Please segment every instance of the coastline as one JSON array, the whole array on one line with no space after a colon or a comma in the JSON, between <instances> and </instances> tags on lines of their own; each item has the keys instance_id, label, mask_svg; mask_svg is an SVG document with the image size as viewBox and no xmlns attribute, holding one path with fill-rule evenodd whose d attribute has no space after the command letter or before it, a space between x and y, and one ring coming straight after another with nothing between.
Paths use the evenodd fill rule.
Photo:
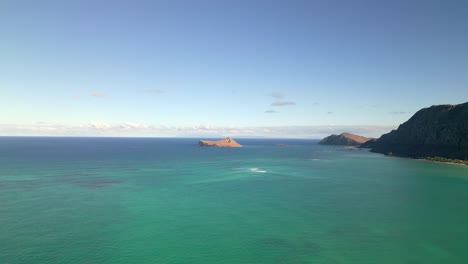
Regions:
<instances>
[{"instance_id":1,"label":"coastline","mask_svg":"<svg viewBox=\"0 0 468 264\"><path fill-rule=\"evenodd\" d=\"M440 157L427 157L423 158L416 158L416 159L433 162L449 164L465 166L468 166L468 160L451 159Z\"/></svg>"},{"instance_id":2,"label":"coastline","mask_svg":"<svg viewBox=\"0 0 468 264\"><path fill-rule=\"evenodd\" d=\"M371 149L367 149L370 150L368 151L374 153L383 154L384 156L393 157L403 158L419 160L424 161L440 163L458 165L464 166L468 166L468 160L452 159L441 157L414 157L402 156L390 154L385 154L371 151ZM366 149L364 148L359 148L362 149Z\"/></svg>"}]
</instances>

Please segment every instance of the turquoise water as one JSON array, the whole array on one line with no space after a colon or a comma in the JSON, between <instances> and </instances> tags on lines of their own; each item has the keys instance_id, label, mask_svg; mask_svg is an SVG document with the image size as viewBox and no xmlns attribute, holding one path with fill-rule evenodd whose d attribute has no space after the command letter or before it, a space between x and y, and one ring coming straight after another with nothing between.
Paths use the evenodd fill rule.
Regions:
<instances>
[{"instance_id":1,"label":"turquoise water","mask_svg":"<svg viewBox=\"0 0 468 264\"><path fill-rule=\"evenodd\" d=\"M238 139L243 148L204 148L197 146L197 139L54 138L5 138L0 138L0 263L205 263L406 263L468 263L468 167L414 160L387 157L362 150L350 150L338 147L318 145L315 140L278 140ZM276 147L275 143L285 143L285 147Z\"/></svg>"}]
</instances>

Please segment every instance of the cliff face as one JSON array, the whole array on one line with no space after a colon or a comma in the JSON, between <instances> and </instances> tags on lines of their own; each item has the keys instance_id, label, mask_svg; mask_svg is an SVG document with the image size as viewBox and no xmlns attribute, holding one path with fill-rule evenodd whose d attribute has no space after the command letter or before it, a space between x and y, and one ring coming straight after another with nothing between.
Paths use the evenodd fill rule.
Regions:
<instances>
[{"instance_id":1,"label":"cliff face","mask_svg":"<svg viewBox=\"0 0 468 264\"><path fill-rule=\"evenodd\" d=\"M207 146L224 147L240 147L242 146L231 138L229 137L224 138L224 139L216 141L204 140L200 140L199 143L200 146Z\"/></svg>"},{"instance_id":2,"label":"cliff face","mask_svg":"<svg viewBox=\"0 0 468 264\"><path fill-rule=\"evenodd\" d=\"M419 158L434 157L440 157L463 160L468 159L468 103L456 105L439 105L421 109L406 122L400 125L397 130L394 130L387 134L382 135L379 139L372 143L372 152L380 153L398 156Z\"/></svg>"},{"instance_id":3,"label":"cliff face","mask_svg":"<svg viewBox=\"0 0 468 264\"><path fill-rule=\"evenodd\" d=\"M319 142L319 144L326 145L333 145L352 146L359 146L364 143L372 139L348 133L343 133L339 135L334 134L327 137L326 137Z\"/></svg>"}]
</instances>

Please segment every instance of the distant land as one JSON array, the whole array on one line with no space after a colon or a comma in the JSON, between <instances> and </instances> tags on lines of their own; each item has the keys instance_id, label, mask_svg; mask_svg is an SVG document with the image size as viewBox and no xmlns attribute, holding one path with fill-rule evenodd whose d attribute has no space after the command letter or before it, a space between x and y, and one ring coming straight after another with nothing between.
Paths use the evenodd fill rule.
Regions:
<instances>
[{"instance_id":1,"label":"distant land","mask_svg":"<svg viewBox=\"0 0 468 264\"><path fill-rule=\"evenodd\" d=\"M373 138L369 138L349 133L343 133L339 135L334 134L327 137L326 137L319 142L319 144L324 145L332 145L353 146L359 146L364 143L372 139Z\"/></svg>"},{"instance_id":2,"label":"distant land","mask_svg":"<svg viewBox=\"0 0 468 264\"><path fill-rule=\"evenodd\" d=\"M437 105L422 109L417 112L407 121L399 126L398 129L383 135L370 146L372 152L381 153L389 155L417 158L440 157L452 159L468 160L468 101L467 103L456 105Z\"/></svg>"},{"instance_id":3,"label":"distant land","mask_svg":"<svg viewBox=\"0 0 468 264\"><path fill-rule=\"evenodd\" d=\"M200 140L199 143L200 146L205 146L224 147L239 147L243 146L241 145L231 138L230 137L226 137L226 138L216 141L204 140Z\"/></svg>"},{"instance_id":4,"label":"distant land","mask_svg":"<svg viewBox=\"0 0 468 264\"><path fill-rule=\"evenodd\" d=\"M434 161L448 162L468 164L468 102L463 104L453 105L436 105L422 109L415 113L409 120L402 124L395 130L383 135L379 138L374 140L369 140L359 144L359 147L366 148L371 148L370 152L381 153L387 155L403 157L427 159ZM332 135L321 140L334 145L345 145L341 142L348 140L349 137ZM359 136L353 135L357 139Z\"/></svg>"}]
</instances>

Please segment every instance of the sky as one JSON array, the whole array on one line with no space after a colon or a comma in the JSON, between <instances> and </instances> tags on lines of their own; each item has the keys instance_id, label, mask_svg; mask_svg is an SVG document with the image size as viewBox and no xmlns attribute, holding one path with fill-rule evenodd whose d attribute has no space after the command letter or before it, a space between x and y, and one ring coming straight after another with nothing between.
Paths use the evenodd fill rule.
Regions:
<instances>
[{"instance_id":1,"label":"sky","mask_svg":"<svg viewBox=\"0 0 468 264\"><path fill-rule=\"evenodd\" d=\"M228 136L303 137L319 138L329 133L354 132L369 136L380 136L407 120L419 109L437 104L456 104L468 101L468 1L344 1L275 1L207 1L203 0L167 1L100 1L0 0L0 135L122 136Z\"/></svg>"}]
</instances>

